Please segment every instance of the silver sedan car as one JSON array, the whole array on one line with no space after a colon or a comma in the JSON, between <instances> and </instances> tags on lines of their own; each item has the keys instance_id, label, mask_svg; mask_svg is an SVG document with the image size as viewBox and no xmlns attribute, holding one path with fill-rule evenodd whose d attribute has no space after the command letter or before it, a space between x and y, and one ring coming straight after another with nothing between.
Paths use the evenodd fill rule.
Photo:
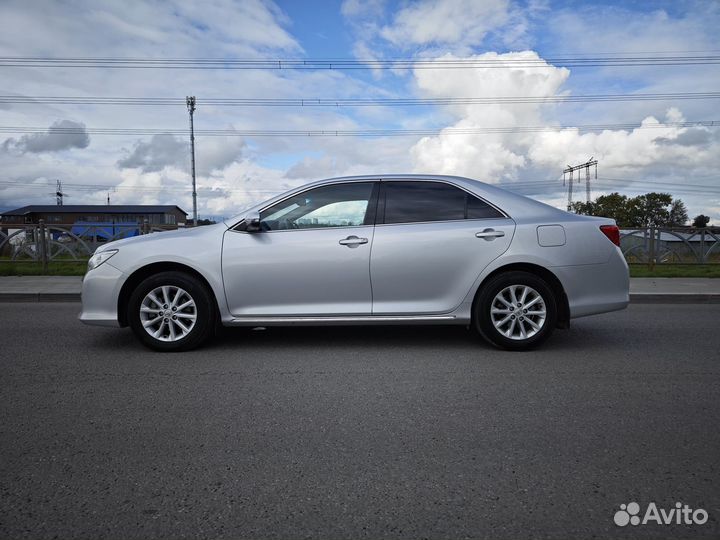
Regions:
<instances>
[{"instance_id":1,"label":"silver sedan car","mask_svg":"<svg viewBox=\"0 0 720 540\"><path fill-rule=\"evenodd\" d=\"M614 220L570 214L533 200L475 180L450 176L389 175L337 178L315 182L282 194L219 224L119 240L100 247L91 258L83 283L81 322L94 325L130 327L144 344L161 352L193 349L211 337L218 325L241 326L368 324L453 324L470 326L494 346L514 350L529 349L546 340L556 328L567 328L573 318L623 309L629 302L628 268L619 247L619 232Z\"/></svg>"}]
</instances>

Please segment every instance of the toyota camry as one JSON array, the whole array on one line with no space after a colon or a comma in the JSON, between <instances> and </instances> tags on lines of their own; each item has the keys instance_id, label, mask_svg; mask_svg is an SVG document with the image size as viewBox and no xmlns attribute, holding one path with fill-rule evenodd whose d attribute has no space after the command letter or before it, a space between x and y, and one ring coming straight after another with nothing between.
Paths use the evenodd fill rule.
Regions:
<instances>
[{"instance_id":1,"label":"toyota camry","mask_svg":"<svg viewBox=\"0 0 720 540\"><path fill-rule=\"evenodd\" d=\"M533 348L549 338L555 328L567 328L573 318L623 309L628 305L628 268L619 247L619 230L613 220L572 214L485 183L461 177L417 175L387 175L328 179L302 186L248 209L236 217L214 225L151 234L107 243L94 252L83 281L81 322L93 325L130 327L143 344L160 351L189 350L210 339L218 325L239 326L369 324L451 324L468 326L496 347L514 350Z\"/></svg>"}]
</instances>

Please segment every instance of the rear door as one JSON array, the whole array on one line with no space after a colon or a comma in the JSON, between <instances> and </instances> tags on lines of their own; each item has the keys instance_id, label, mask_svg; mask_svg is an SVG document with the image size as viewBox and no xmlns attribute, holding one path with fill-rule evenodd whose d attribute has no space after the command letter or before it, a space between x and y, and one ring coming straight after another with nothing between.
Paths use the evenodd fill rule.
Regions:
<instances>
[{"instance_id":1,"label":"rear door","mask_svg":"<svg viewBox=\"0 0 720 540\"><path fill-rule=\"evenodd\" d=\"M446 313L458 307L483 269L492 261L508 249L515 229L515 222L493 206L453 184L435 181L381 181L380 197L370 265L373 295L373 315Z\"/></svg>"}]
</instances>

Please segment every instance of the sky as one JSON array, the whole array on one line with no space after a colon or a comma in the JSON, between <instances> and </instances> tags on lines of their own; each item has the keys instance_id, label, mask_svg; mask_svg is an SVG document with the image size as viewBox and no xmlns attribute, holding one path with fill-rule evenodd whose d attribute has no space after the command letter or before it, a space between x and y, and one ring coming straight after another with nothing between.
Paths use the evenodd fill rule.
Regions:
<instances>
[{"instance_id":1,"label":"sky","mask_svg":"<svg viewBox=\"0 0 720 540\"><path fill-rule=\"evenodd\" d=\"M593 196L616 191L632 196L651 191L669 192L685 202L691 217L704 212L720 225L720 128L704 126L677 127L678 122L719 120L718 99L675 99L596 102L389 105L318 107L223 106L202 101L227 98L298 99L418 99L523 97L720 92L720 65L632 66L565 66L561 58L719 54L720 3L713 1L598 2L527 0L428 0L392 2L383 0L297 1L232 0L115 2L94 0L1 0L0 5L0 57L187 59L356 59L365 69L130 69L0 66L0 97L196 97L195 129L238 131L261 130L429 130L427 134L395 136L196 136L196 150L199 218L234 216L244 207L311 180L355 174L425 173L461 175L500 185L564 209L568 199L561 172L567 166L598 159L598 179L591 178ZM68 204L132 204L175 204L192 211L189 139L187 107L180 101L171 105L20 103L0 100L0 211L30 204L54 204L55 181L61 179ZM533 66L506 68L438 69L447 60L533 61ZM152 128L152 134L97 134L97 128ZM456 131L543 126L538 132L460 133ZM381 70L372 61L398 59L406 61ZM585 200L584 184L575 188L575 200ZM654 126L650 129L619 128L617 124ZM600 132L583 126L614 125Z\"/></svg>"}]
</instances>

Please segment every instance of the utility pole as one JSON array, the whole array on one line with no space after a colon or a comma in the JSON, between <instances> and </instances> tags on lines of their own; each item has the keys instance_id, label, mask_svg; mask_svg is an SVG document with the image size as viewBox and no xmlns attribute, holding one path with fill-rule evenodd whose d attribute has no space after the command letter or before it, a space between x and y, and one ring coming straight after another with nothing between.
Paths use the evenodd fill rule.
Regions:
<instances>
[{"instance_id":1,"label":"utility pole","mask_svg":"<svg viewBox=\"0 0 720 540\"><path fill-rule=\"evenodd\" d=\"M186 104L189 112L190 130L191 154L192 193L193 207L193 226L197 226L198 217L197 212L196 172L195 163L194 127L193 119L195 110L195 104L196 100L195 96L186 97Z\"/></svg>"},{"instance_id":2,"label":"utility pole","mask_svg":"<svg viewBox=\"0 0 720 540\"><path fill-rule=\"evenodd\" d=\"M57 206L63 206L63 198L65 195L62 190L62 185L60 180L58 179L56 182L56 202Z\"/></svg>"},{"instance_id":3,"label":"utility pole","mask_svg":"<svg viewBox=\"0 0 720 540\"><path fill-rule=\"evenodd\" d=\"M573 171L569 165L567 169L563 171L563 186L565 186L566 180L566 171L569 172L568 196L567 211L570 212L572 204L573 188Z\"/></svg>"},{"instance_id":4,"label":"utility pole","mask_svg":"<svg viewBox=\"0 0 720 540\"><path fill-rule=\"evenodd\" d=\"M591 199L590 174L590 167L595 167L595 179L597 179L597 169L598 161L591 157L587 162L574 166L568 165L566 169L563 170L563 184L565 186L566 174L569 181L568 184L568 199L567 210L571 212L573 193L573 183L574 179L573 177L574 171L578 171L577 181L580 182L580 170L585 169L586 175L586 202L589 203Z\"/></svg>"}]
</instances>

